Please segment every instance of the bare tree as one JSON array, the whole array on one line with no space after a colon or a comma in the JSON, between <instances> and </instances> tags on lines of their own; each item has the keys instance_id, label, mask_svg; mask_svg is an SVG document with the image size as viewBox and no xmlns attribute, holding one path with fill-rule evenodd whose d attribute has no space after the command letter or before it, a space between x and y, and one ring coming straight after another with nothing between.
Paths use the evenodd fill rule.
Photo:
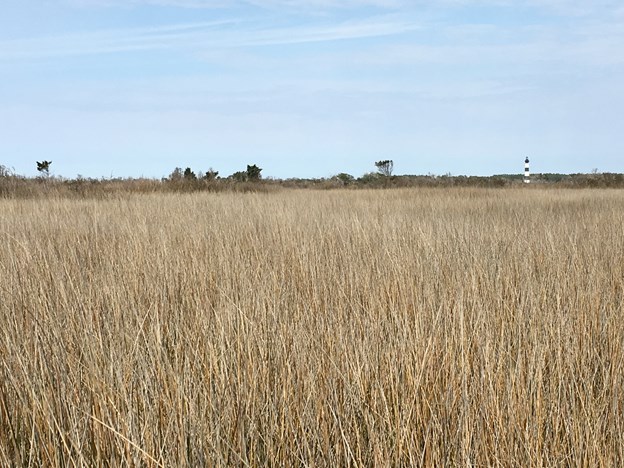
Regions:
<instances>
[{"instance_id":1,"label":"bare tree","mask_svg":"<svg viewBox=\"0 0 624 468\"><path fill-rule=\"evenodd\" d=\"M375 162L375 166L377 167L378 173L384 176L390 176L392 175L393 167L393 161L391 160L383 160Z\"/></svg>"}]
</instances>

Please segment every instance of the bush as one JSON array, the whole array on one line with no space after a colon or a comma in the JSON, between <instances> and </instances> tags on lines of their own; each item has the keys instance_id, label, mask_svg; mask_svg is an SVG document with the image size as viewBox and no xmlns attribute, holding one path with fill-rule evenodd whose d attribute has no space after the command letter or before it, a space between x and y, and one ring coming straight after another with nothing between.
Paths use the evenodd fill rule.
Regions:
<instances>
[{"instance_id":1,"label":"bush","mask_svg":"<svg viewBox=\"0 0 624 468\"><path fill-rule=\"evenodd\" d=\"M342 185L348 185L352 184L355 180L355 178L351 175L347 173L340 173L335 176L332 179L336 180L342 183Z\"/></svg>"},{"instance_id":2,"label":"bush","mask_svg":"<svg viewBox=\"0 0 624 468\"><path fill-rule=\"evenodd\" d=\"M184 179L188 181L195 180L197 179L196 174L192 171L190 167L187 167L184 172Z\"/></svg>"},{"instance_id":3,"label":"bush","mask_svg":"<svg viewBox=\"0 0 624 468\"><path fill-rule=\"evenodd\" d=\"M260 174L262 170L261 168L254 164L255 165L247 165L247 169L246 173L247 175L247 179L251 181L255 180L259 180L261 178L261 174Z\"/></svg>"}]
</instances>

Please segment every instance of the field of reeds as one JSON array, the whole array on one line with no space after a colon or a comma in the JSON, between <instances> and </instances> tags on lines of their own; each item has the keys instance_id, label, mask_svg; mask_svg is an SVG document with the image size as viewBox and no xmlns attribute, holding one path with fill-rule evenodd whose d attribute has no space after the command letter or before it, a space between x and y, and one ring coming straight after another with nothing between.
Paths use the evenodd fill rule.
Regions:
<instances>
[{"instance_id":1,"label":"field of reeds","mask_svg":"<svg viewBox=\"0 0 624 468\"><path fill-rule=\"evenodd\" d=\"M156 193L87 198L0 199L0 466L9 466L583 466L622 466L624 455L624 190L562 190L519 187L498 189L460 188L338 191L280 190L263 193Z\"/></svg>"}]
</instances>

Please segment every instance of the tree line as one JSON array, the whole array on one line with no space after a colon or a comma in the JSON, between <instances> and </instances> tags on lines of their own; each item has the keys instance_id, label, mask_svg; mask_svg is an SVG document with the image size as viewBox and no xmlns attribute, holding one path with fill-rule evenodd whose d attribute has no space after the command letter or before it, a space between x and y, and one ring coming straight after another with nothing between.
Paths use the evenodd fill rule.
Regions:
<instances>
[{"instance_id":1,"label":"tree line","mask_svg":"<svg viewBox=\"0 0 624 468\"><path fill-rule=\"evenodd\" d=\"M345 172L324 178L295 178L279 179L262 177L262 168L255 164L248 164L245 169L222 178L216 169L210 168L204 172L186 168L176 167L168 176L161 179L145 178L87 178L80 176L70 179L52 175L52 160L35 161L40 177L30 178L16 174L14 170L0 164L0 197L32 197L53 195L66 196L113 196L119 192L137 193L210 191L269 191L281 188L347 189L375 188L444 187L482 187L493 188L513 186L522 186L527 189L535 187L586 188L602 187L607 188L624 188L624 173L599 173L596 169L587 174L532 173L531 184L522 184L523 174L503 174L490 176L438 175L393 175L394 163L389 159L374 162L375 170L356 177Z\"/></svg>"}]
</instances>

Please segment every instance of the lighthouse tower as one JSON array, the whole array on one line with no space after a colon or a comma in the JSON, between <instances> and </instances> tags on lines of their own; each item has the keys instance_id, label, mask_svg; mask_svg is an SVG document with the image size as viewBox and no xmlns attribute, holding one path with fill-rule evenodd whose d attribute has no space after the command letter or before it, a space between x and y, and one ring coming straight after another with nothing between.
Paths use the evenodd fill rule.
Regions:
<instances>
[{"instance_id":1,"label":"lighthouse tower","mask_svg":"<svg viewBox=\"0 0 624 468\"><path fill-rule=\"evenodd\" d=\"M528 156L525 160L524 180L524 183L529 184L530 182L530 176L529 163L529 159Z\"/></svg>"}]
</instances>

